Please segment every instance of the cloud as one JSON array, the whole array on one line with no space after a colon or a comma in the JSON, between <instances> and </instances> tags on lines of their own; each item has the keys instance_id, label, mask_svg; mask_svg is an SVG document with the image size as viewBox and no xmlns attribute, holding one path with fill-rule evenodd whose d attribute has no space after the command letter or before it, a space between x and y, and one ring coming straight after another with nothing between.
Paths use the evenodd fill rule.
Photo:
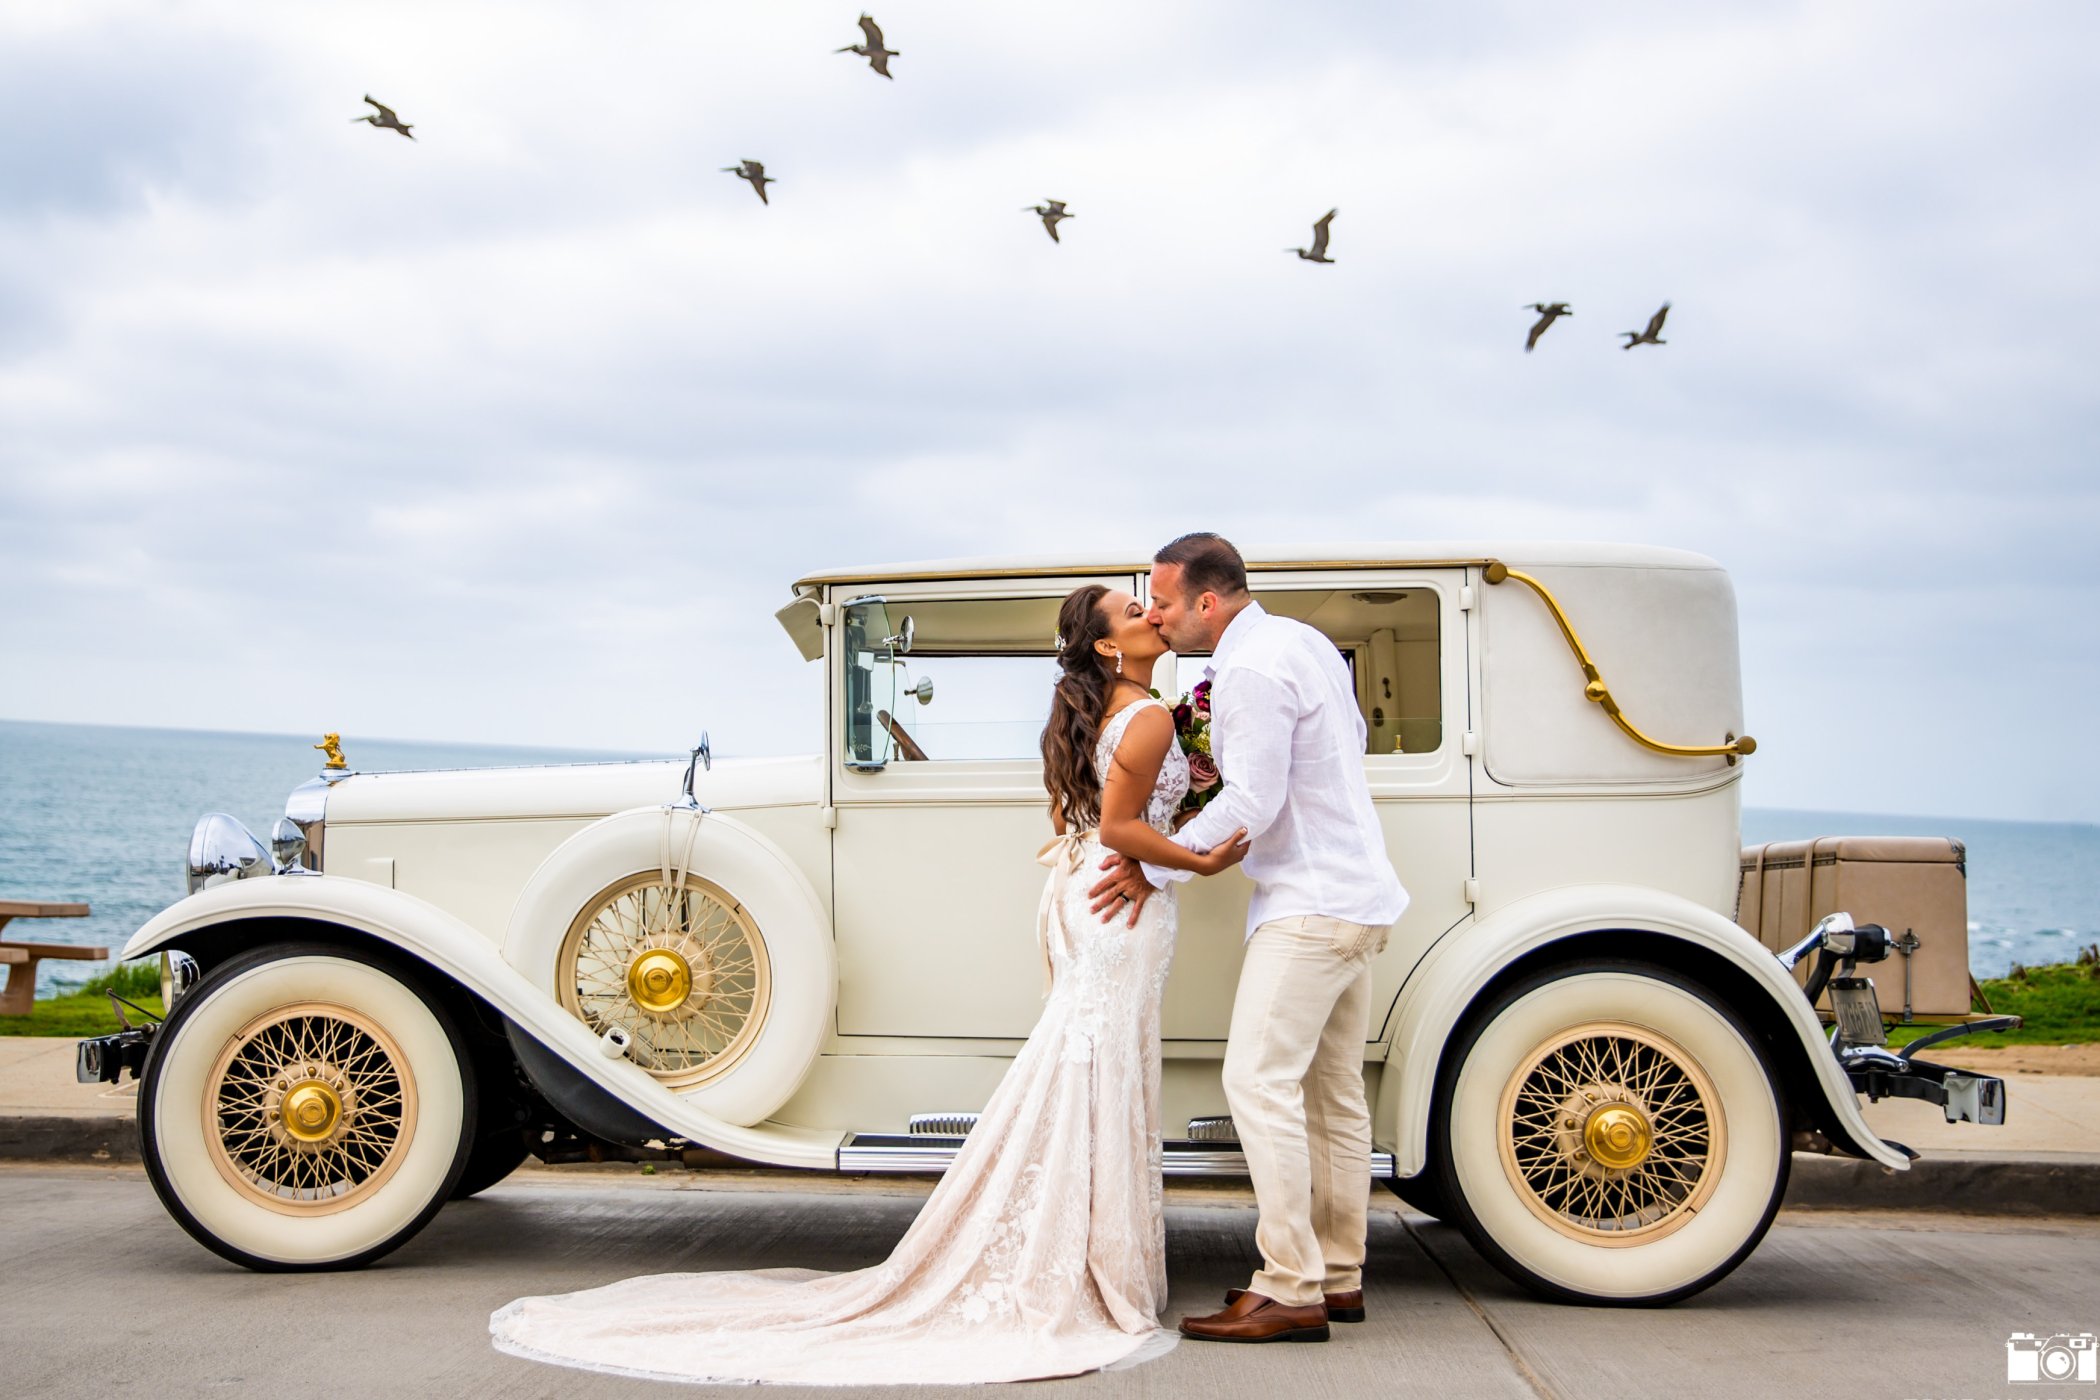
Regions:
<instances>
[{"instance_id":1,"label":"cloud","mask_svg":"<svg viewBox=\"0 0 2100 1400\"><path fill-rule=\"evenodd\" d=\"M1751 715L1776 718L1751 799L1814 806L2098 817L2077 707L2095 683L2095 391L2080 341L2100 294L2087 243L2100 211L2087 54L2100 25L2082 6L1474 6L1450 15L1363 4L1000 7L924 2L883 7L898 79L884 84L848 55L853 15L827 6L463 4L306 7L83 5L0 16L0 458L0 651L38 662L0 678L0 714L670 749L702 721L739 752L812 747L820 697L769 617L795 575L841 561L1146 544L1201 522L1255 539L1600 536L1700 548L1737 573ZM350 122L368 91L416 123L416 142ZM1335 206L1334 268L1285 256ZM2033 736L2052 736L2072 781L2023 778ZM1673 303L1664 349L1617 349L1662 299ZM1576 305L1527 357L1525 301ZM1022 205L1063 197L1077 214L1054 247ZM720 168L748 156L779 177L770 207Z\"/></svg>"}]
</instances>

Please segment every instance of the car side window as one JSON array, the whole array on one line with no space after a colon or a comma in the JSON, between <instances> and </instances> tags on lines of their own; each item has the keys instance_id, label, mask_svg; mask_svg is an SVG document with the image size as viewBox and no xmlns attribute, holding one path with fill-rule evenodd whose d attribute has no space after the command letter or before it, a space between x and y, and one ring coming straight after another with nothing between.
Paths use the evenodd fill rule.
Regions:
<instances>
[{"instance_id":1,"label":"car side window","mask_svg":"<svg viewBox=\"0 0 2100 1400\"><path fill-rule=\"evenodd\" d=\"M1427 753L1440 749L1443 740L1440 611L1437 590L1425 587L1306 589L1263 589L1257 580L1252 592L1267 612L1291 617L1317 629L1334 642L1349 667L1367 730L1366 754Z\"/></svg>"},{"instance_id":2,"label":"car side window","mask_svg":"<svg viewBox=\"0 0 2100 1400\"><path fill-rule=\"evenodd\" d=\"M1058 670L1053 647L1060 598L979 599L955 600L889 599L885 621L847 617L846 748L849 764L1036 760ZM907 615L913 622L910 650L894 655L861 639L886 626L901 628Z\"/></svg>"}]
</instances>

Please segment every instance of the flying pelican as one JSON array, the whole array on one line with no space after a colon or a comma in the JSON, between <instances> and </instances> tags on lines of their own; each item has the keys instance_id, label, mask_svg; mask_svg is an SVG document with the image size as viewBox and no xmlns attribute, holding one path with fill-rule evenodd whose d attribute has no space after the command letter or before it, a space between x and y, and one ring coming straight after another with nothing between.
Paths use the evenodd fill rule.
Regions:
<instances>
[{"instance_id":1,"label":"flying pelican","mask_svg":"<svg viewBox=\"0 0 2100 1400\"><path fill-rule=\"evenodd\" d=\"M1058 221L1077 216L1066 212L1065 201L1050 200L1043 204L1027 207L1021 212L1030 212L1038 215L1053 242L1061 242L1056 226Z\"/></svg>"},{"instance_id":2,"label":"flying pelican","mask_svg":"<svg viewBox=\"0 0 2100 1400\"><path fill-rule=\"evenodd\" d=\"M1539 339L1558 317L1572 314L1571 308L1564 302L1530 304L1524 309L1532 309L1541 313L1540 317L1530 330L1525 347L1527 353L1533 350Z\"/></svg>"},{"instance_id":3,"label":"flying pelican","mask_svg":"<svg viewBox=\"0 0 2100 1400\"><path fill-rule=\"evenodd\" d=\"M1329 239L1330 225L1339 210L1331 209L1312 226L1314 231L1311 248L1292 248L1283 251L1293 252L1303 260L1332 264L1335 260L1326 256Z\"/></svg>"},{"instance_id":4,"label":"flying pelican","mask_svg":"<svg viewBox=\"0 0 2100 1400\"><path fill-rule=\"evenodd\" d=\"M370 124L376 128L391 129L413 141L412 124L402 124L394 110L367 95L362 99L376 110L376 114L359 116L351 119L353 123L362 122Z\"/></svg>"},{"instance_id":5,"label":"flying pelican","mask_svg":"<svg viewBox=\"0 0 2100 1400\"><path fill-rule=\"evenodd\" d=\"M1621 349L1629 350L1638 344L1644 343L1658 345L1667 344L1658 337L1672 304L1666 301L1651 317L1645 329L1638 333L1631 331L1621 332L1627 339L1627 344Z\"/></svg>"},{"instance_id":6,"label":"flying pelican","mask_svg":"<svg viewBox=\"0 0 2100 1400\"><path fill-rule=\"evenodd\" d=\"M763 203L770 203L765 187L767 184L775 182L774 177L766 176L762 162L746 158L738 166L721 168L724 173L732 173L749 182Z\"/></svg>"},{"instance_id":7,"label":"flying pelican","mask_svg":"<svg viewBox=\"0 0 2100 1400\"><path fill-rule=\"evenodd\" d=\"M866 58L872 70L887 79L894 79L888 68L888 60L893 57L900 56L900 51L889 50L885 46L882 31L870 15L863 13L860 17L858 23L865 37L865 42L835 50L836 53L852 53Z\"/></svg>"}]
</instances>

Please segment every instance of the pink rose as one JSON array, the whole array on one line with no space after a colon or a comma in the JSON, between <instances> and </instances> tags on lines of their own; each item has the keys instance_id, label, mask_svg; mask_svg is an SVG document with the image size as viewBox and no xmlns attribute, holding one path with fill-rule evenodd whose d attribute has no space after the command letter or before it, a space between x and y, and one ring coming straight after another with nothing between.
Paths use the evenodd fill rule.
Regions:
<instances>
[{"instance_id":1,"label":"pink rose","mask_svg":"<svg viewBox=\"0 0 2100 1400\"><path fill-rule=\"evenodd\" d=\"M1197 752L1187 755L1192 793L1207 791L1220 783L1221 775L1212 755Z\"/></svg>"}]
</instances>

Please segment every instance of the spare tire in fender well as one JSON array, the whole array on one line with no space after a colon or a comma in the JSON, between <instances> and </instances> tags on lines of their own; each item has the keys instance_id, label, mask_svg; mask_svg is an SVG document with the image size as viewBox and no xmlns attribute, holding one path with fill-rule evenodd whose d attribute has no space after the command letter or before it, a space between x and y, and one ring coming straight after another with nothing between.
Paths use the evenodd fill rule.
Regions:
<instances>
[{"instance_id":1,"label":"spare tire in fender well","mask_svg":"<svg viewBox=\"0 0 2100 1400\"><path fill-rule=\"evenodd\" d=\"M676 805L632 809L603 818L568 839L545 859L521 891L504 936L504 959L559 1002L564 944L591 904L624 882L669 871L675 882L697 879L729 896L736 916L755 931L766 972L764 994L751 997L755 1028L720 1074L675 1090L712 1115L743 1127L762 1121L800 1087L834 1021L836 964L828 913L809 883L779 847L732 816Z\"/></svg>"}]
</instances>

